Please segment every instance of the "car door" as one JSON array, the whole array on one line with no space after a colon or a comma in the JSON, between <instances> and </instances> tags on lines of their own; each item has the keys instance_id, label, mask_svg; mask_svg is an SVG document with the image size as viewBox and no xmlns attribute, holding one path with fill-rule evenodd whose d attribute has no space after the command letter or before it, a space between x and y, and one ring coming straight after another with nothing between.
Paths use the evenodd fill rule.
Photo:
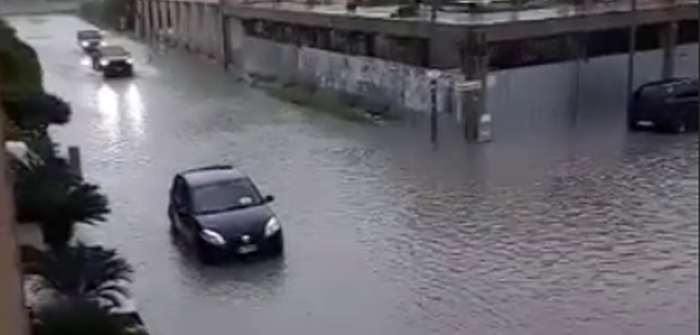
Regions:
<instances>
[{"instance_id":1,"label":"car door","mask_svg":"<svg viewBox=\"0 0 700 335\"><path fill-rule=\"evenodd\" d=\"M177 177L174 181L171 191L171 206L170 204L171 218L176 231L186 237L190 237L186 229L184 222L190 214L185 195L186 193L186 186L184 181L181 177Z\"/></svg>"},{"instance_id":2,"label":"car door","mask_svg":"<svg viewBox=\"0 0 700 335\"><path fill-rule=\"evenodd\" d=\"M677 110L681 119L686 125L686 127L692 130L697 130L698 126L698 89L697 85L689 85L676 91L670 102Z\"/></svg>"},{"instance_id":3,"label":"car door","mask_svg":"<svg viewBox=\"0 0 700 335\"><path fill-rule=\"evenodd\" d=\"M182 204L182 211L180 215L180 224L182 228L181 230L186 237L189 242L195 243L198 235L199 231L195 217L194 213L194 209L191 198L191 193L188 185L184 181L181 183L180 196L180 200Z\"/></svg>"}]
</instances>

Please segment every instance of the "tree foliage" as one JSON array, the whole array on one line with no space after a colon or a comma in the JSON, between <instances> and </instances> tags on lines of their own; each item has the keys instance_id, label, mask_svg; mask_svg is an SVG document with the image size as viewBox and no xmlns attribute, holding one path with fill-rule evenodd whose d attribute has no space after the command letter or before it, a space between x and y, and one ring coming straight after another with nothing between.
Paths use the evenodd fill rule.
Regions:
<instances>
[{"instance_id":1,"label":"tree foliage","mask_svg":"<svg viewBox=\"0 0 700 335\"><path fill-rule=\"evenodd\" d=\"M27 94L42 92L43 88L42 83L42 72L38 57L35 51L28 45L16 36L15 30L7 24L4 20L0 19L0 72L3 76L3 80L0 83L0 95L4 98L8 97L21 96Z\"/></svg>"},{"instance_id":2,"label":"tree foliage","mask_svg":"<svg viewBox=\"0 0 700 335\"><path fill-rule=\"evenodd\" d=\"M67 299L54 302L41 307L35 315L32 325L32 335L128 335L126 328L116 319L96 303L92 301L81 299Z\"/></svg>"},{"instance_id":3,"label":"tree foliage","mask_svg":"<svg viewBox=\"0 0 700 335\"><path fill-rule=\"evenodd\" d=\"M53 250L42 253L41 256L34 256L34 261L25 265L25 273L37 275L41 278L41 287L50 291L56 295L59 300L74 300L78 299L94 302L107 310L120 307L121 298L126 297L130 294L124 285L132 280L133 270L126 260L119 256L116 250L105 248L101 246L88 246L80 243L75 246L59 250Z\"/></svg>"},{"instance_id":4,"label":"tree foliage","mask_svg":"<svg viewBox=\"0 0 700 335\"><path fill-rule=\"evenodd\" d=\"M26 94L21 96L6 98L2 100L4 110L9 119L12 120L14 124L23 129L35 129L44 130L51 124L65 124L69 121L71 112L70 106L63 100L55 95L43 92Z\"/></svg>"},{"instance_id":5,"label":"tree foliage","mask_svg":"<svg viewBox=\"0 0 700 335\"><path fill-rule=\"evenodd\" d=\"M65 159L57 155L53 144L40 141L32 145L32 148L42 161L21 167L15 171L14 196L17 221L39 223L46 243L55 248L61 248L66 246L70 240L76 223L93 224L104 222L109 211L107 198L100 191L98 186L86 182L75 174Z\"/></svg>"}]
</instances>

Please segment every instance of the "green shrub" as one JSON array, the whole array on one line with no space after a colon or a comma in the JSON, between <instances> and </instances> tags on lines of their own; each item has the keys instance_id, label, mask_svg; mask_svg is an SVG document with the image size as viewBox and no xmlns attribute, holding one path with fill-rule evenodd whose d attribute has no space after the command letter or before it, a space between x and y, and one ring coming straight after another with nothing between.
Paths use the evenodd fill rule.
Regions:
<instances>
[{"instance_id":1,"label":"green shrub","mask_svg":"<svg viewBox=\"0 0 700 335\"><path fill-rule=\"evenodd\" d=\"M42 80L42 72L38 57L34 49L18 38L14 29L0 18L0 73L2 73L3 79L0 83L0 94L3 98L26 95L26 94L39 93L43 91Z\"/></svg>"},{"instance_id":2,"label":"green shrub","mask_svg":"<svg viewBox=\"0 0 700 335\"><path fill-rule=\"evenodd\" d=\"M95 302L78 299L71 299L54 302L47 305L43 306L36 311L32 325L32 335L128 335L126 328Z\"/></svg>"}]
</instances>

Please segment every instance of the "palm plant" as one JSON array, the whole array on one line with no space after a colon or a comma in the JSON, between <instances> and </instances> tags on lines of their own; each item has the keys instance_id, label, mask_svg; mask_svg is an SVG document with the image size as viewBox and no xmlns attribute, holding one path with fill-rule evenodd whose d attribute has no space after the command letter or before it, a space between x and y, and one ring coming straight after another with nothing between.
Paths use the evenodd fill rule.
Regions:
<instances>
[{"instance_id":1,"label":"palm plant","mask_svg":"<svg viewBox=\"0 0 700 335\"><path fill-rule=\"evenodd\" d=\"M61 125L69 122L71 111L70 106L62 99L52 94L41 92L36 92L14 97L5 97L2 101L5 112L12 121L18 126L23 129L36 129L44 131L51 124L57 124Z\"/></svg>"},{"instance_id":2,"label":"palm plant","mask_svg":"<svg viewBox=\"0 0 700 335\"><path fill-rule=\"evenodd\" d=\"M14 193L15 205L18 222L30 222L39 223L46 243L56 249L65 247L72 237L74 225L78 223L93 224L104 221L109 210L106 197L99 192L99 188L95 185L84 182L80 177L74 174L66 160L56 154L53 144L40 142L30 144L33 150L40 158L40 162L34 162L28 166L22 166L15 171Z\"/></svg>"},{"instance_id":3,"label":"palm plant","mask_svg":"<svg viewBox=\"0 0 700 335\"><path fill-rule=\"evenodd\" d=\"M34 316L32 324L32 335L124 335L128 334L126 327L115 318L93 301L78 299L70 299L53 302L41 307Z\"/></svg>"},{"instance_id":4,"label":"palm plant","mask_svg":"<svg viewBox=\"0 0 700 335\"><path fill-rule=\"evenodd\" d=\"M59 300L71 300L80 299L95 302L107 310L121 307L122 298L129 296L129 292L125 284L132 281L133 270L126 260L119 256L116 250L105 248L101 246L87 246L79 242L76 246L63 249L44 252L37 260L25 265L25 273L39 276L41 289L50 291Z\"/></svg>"}]
</instances>

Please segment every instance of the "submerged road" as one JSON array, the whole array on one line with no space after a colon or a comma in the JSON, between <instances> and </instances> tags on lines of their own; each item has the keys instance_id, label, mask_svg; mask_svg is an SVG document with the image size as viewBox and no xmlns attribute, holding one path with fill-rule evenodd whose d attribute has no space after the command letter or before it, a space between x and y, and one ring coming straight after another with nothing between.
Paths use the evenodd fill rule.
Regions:
<instances>
[{"instance_id":1,"label":"submerged road","mask_svg":"<svg viewBox=\"0 0 700 335\"><path fill-rule=\"evenodd\" d=\"M578 131L547 122L547 129L528 129L533 138L502 133L489 145L469 146L445 137L439 150L431 150L425 130L390 123L382 126L354 123L272 99L242 83L217 65L180 52L160 50L120 36L109 37L135 52L137 76L133 79L106 81L91 71L74 40L76 31L88 26L75 17L57 15L9 18L22 37L37 49L43 65L47 89L67 99L75 110L71 124L52 130L60 144L81 146L87 179L99 183L110 198L113 211L108 222L88 232L120 250L138 270L133 290L152 335L233 334L425 335L429 334L502 335L587 334L683 335L698 333L698 137L625 133L622 112L605 118L591 117L601 124ZM220 162L236 163L256 180L263 192L277 196L273 206L286 228L287 250L283 259L202 267L169 237L166 205L170 179L178 170Z\"/></svg>"}]
</instances>

